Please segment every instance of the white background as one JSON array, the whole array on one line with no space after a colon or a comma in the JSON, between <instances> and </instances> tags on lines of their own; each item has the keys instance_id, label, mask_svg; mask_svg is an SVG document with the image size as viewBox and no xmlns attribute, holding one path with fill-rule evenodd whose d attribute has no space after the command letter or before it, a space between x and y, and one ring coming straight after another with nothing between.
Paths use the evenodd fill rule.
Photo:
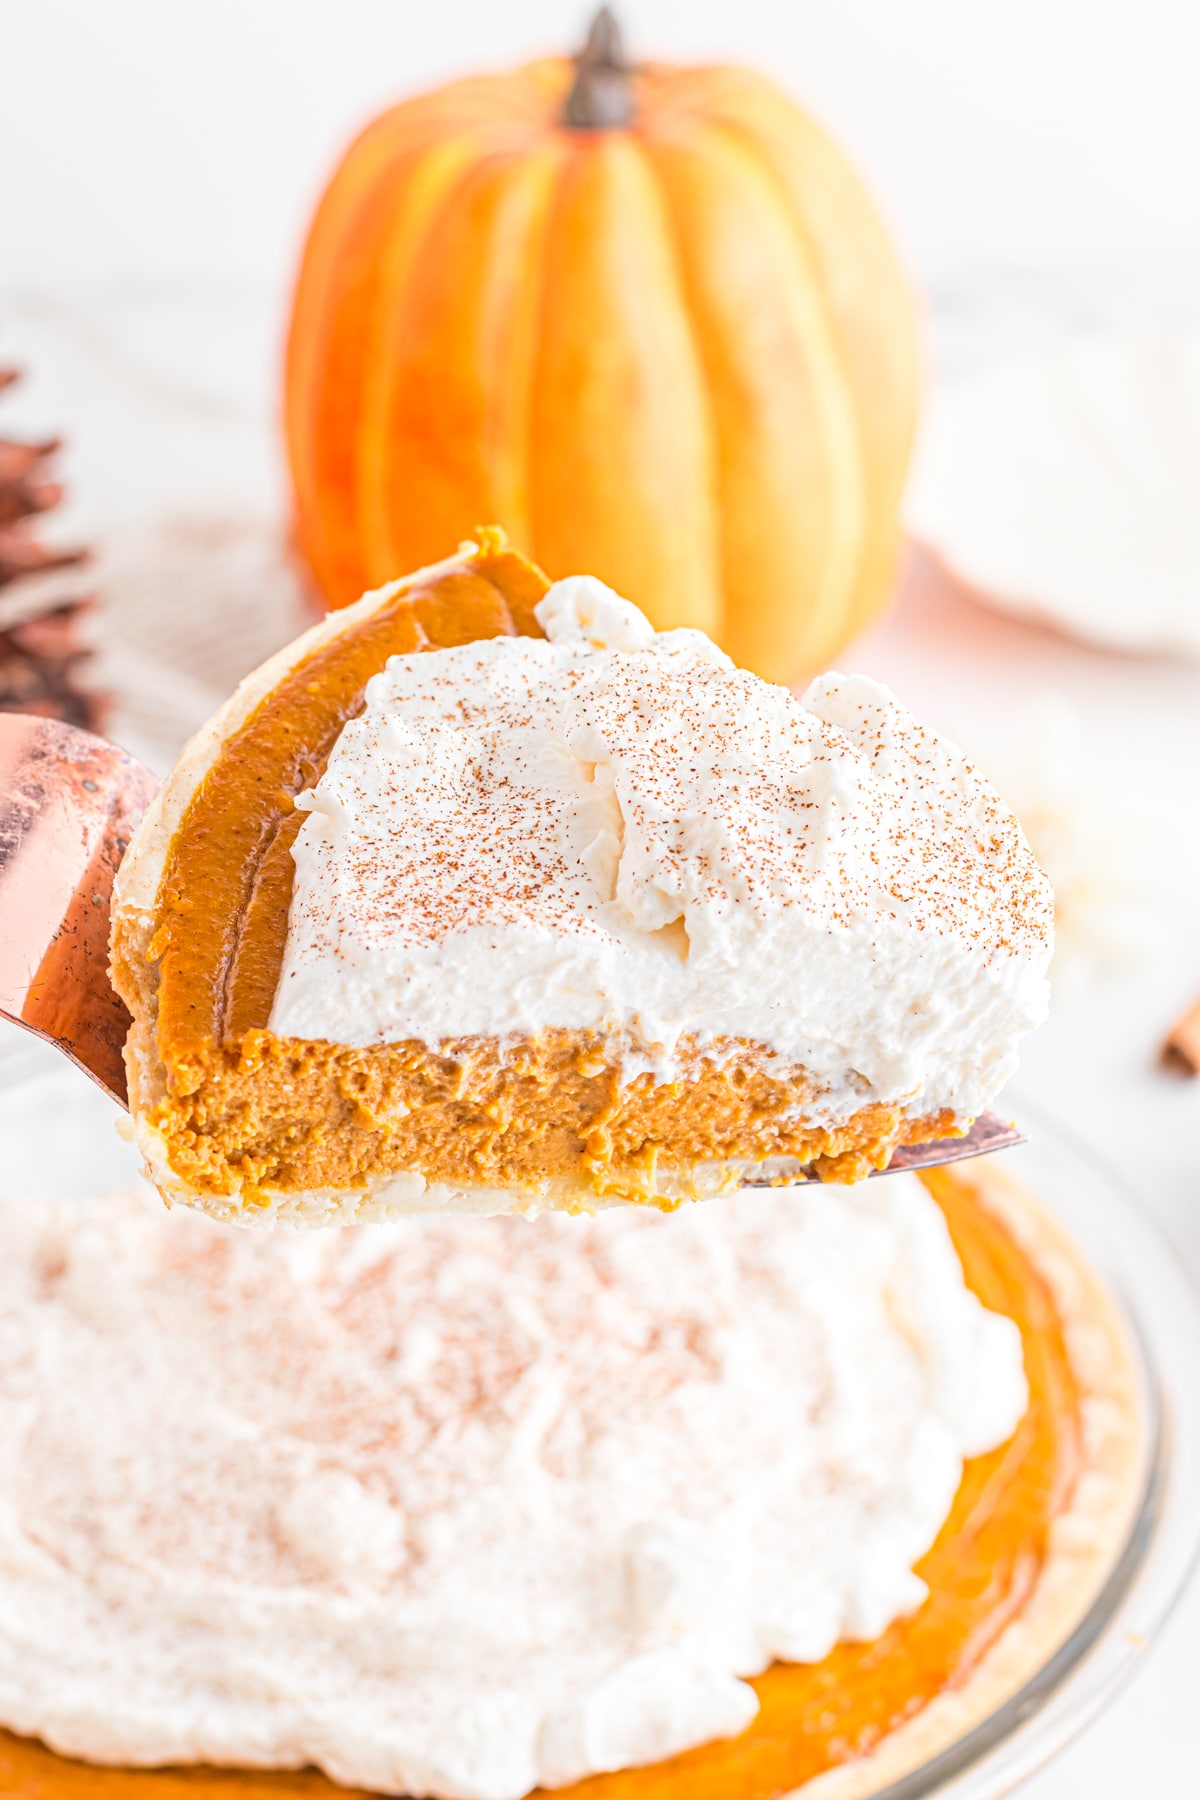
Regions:
<instances>
[{"instance_id":1,"label":"white background","mask_svg":"<svg viewBox=\"0 0 1200 1800\"><path fill-rule=\"evenodd\" d=\"M28 361L34 377L4 403L3 420L68 430L78 519L205 504L258 506L279 494L274 425L279 335L301 233L332 157L376 106L438 78L573 45L585 10L564 0L73 0L0 0L0 358ZM684 58L736 57L772 71L834 129L872 180L928 296L943 379L1022 345L1109 322L1200 319L1200 0L643 0L626 10L632 52ZM1116 825L1133 816L1150 829L1151 945L1143 961L1061 1001L1026 1059L1026 1076L1075 1129L1106 1139L1200 1274L1200 1196L1192 1147L1200 1138L1200 1091L1168 1085L1152 1066L1156 1038L1200 982L1200 671L1155 662L1124 662L991 618L934 591L911 590L896 620L847 659L886 677L938 726L999 733L1024 701L1046 687L1071 698ZM1200 1595L1195 1592L1139 1683L1065 1758L1030 1785L1027 1800L1191 1799L1200 1790L1195 1670L1200 1664Z\"/></svg>"},{"instance_id":2,"label":"white background","mask_svg":"<svg viewBox=\"0 0 1200 1800\"><path fill-rule=\"evenodd\" d=\"M293 261L300 230L332 155L373 109L395 96L456 73L573 47L587 9L576 0L102 0L2 0L0 161L0 278L5 286L82 278L249 279L279 285ZM772 72L840 135L872 178L914 260L926 276L954 275L967 265L1173 264L1200 258L1200 112L1195 101L1200 9L1190 0L641 0L624 8L633 52L691 59L738 57Z\"/></svg>"}]
</instances>

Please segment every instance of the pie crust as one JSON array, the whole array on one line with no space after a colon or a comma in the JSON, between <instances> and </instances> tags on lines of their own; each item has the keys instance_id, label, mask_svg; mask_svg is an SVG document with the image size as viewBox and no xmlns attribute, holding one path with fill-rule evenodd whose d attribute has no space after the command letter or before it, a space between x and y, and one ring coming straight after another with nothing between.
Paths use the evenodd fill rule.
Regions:
<instances>
[{"instance_id":1,"label":"pie crust","mask_svg":"<svg viewBox=\"0 0 1200 1800\"><path fill-rule=\"evenodd\" d=\"M965 1189L1000 1222L1050 1290L1079 1392L1079 1463L1073 1486L1051 1528L1047 1554L1025 1605L967 1677L932 1699L915 1717L888 1735L866 1759L837 1767L803 1785L803 1800L866 1800L945 1751L986 1720L1033 1679L1071 1635L1098 1598L1127 1546L1145 1491L1151 1447L1147 1439L1138 1371L1127 1327L1114 1298L1052 1215L1023 1187L992 1161L982 1160L956 1169L927 1171L921 1178L936 1196L955 1186Z\"/></svg>"}]
</instances>

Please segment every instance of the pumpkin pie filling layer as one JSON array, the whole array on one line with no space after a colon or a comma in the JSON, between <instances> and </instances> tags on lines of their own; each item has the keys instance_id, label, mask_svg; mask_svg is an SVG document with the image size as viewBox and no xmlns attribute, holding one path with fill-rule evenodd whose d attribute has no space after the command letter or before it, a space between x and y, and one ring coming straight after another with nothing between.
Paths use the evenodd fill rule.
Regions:
<instances>
[{"instance_id":1,"label":"pumpkin pie filling layer","mask_svg":"<svg viewBox=\"0 0 1200 1800\"><path fill-rule=\"evenodd\" d=\"M123 1765L170 1760L184 1742L274 1765L310 1755L331 1763L355 1792L403 1791L397 1771L409 1767L411 1792L516 1795L522 1763L506 1757L519 1716L500 1696L520 1680L537 1645L525 1628L561 1629L571 1610L559 1603L544 1617L539 1573L531 1564L528 1595L498 1623L509 1647L471 1687L438 1740L442 1774L372 1749L372 1707L391 1693L373 1729L421 1731L411 1684L451 1677L445 1656L421 1652L421 1586L439 1569L475 1566L491 1527L504 1536L506 1513L474 1510L460 1490L452 1504L404 1483L435 1481L452 1439L438 1435L438 1407L481 1434L469 1452L482 1485L490 1432L524 1442L538 1420L534 1462L514 1476L526 1497L550 1479L540 1530L524 1539L562 1559L551 1491L589 1467L587 1436L572 1450L572 1430L594 1412L625 1443L620 1465L595 1464L601 1483L615 1484L596 1514L626 1563L630 1643L615 1637L600 1587L567 1585L581 1619L595 1611L597 1646L584 1633L551 1659L554 1681L586 1674L600 1641L630 1657L637 1638L659 1649L637 1668L643 1698L680 1634L694 1633L712 1594L713 1573L689 1587L689 1560L704 1553L693 1534L728 1501L703 1441L673 1421L672 1392L709 1408L728 1380L736 1415L737 1360L722 1366L700 1319L715 1327L731 1275L743 1301L765 1273L755 1273L768 1244L775 1281L804 1242L795 1278L817 1265L840 1296L848 1277L806 1233L830 1228L832 1200L748 1194L677 1221L429 1222L430 1244L417 1237L401 1258L395 1238L318 1240L320 1253L285 1273L288 1240L273 1240L271 1279L243 1237L203 1236L198 1221L179 1243L163 1221L102 1210L97 1228L114 1234L104 1266L127 1274L102 1307L87 1243L68 1228L50 1258L26 1239L35 1278L24 1336L30 1343L53 1327L57 1368L80 1356L80 1389L102 1378L110 1406L129 1389L123 1437L129 1508L103 1486L104 1457L73 1459L71 1492L102 1481L86 1514L77 1516L51 1479L37 1515L38 1553L1 1576L19 1613L27 1585L45 1589L23 1652L0 1671L0 1716L63 1747ZM553 1708L534 1755L556 1791L578 1800L776 1800L811 1781L813 1798L872 1794L948 1745L1014 1693L1061 1645L1093 1600L1120 1554L1142 1487L1136 1376L1114 1306L1057 1231L1021 1189L989 1169L926 1176L971 1292L1018 1330L1028 1401L1009 1393L1011 1327L982 1314L952 1325L964 1298L941 1259L932 1210L910 1176L846 1198L847 1248L878 1229L893 1246L925 1244L881 1285L875 1266L823 1330L860 1335L851 1390L834 1377L825 1400L804 1417L807 1352L771 1349L773 1308L791 1330L810 1302L763 1293L741 1352L783 1358L760 1403L770 1412L796 1383L797 1425L820 1455L853 1452L852 1390L885 1408L871 1430L883 1448L888 1407L911 1408L902 1377L925 1358L925 1398L907 1427L923 1434L921 1467L935 1462L933 1420L972 1420L988 1451L968 1456L955 1489L933 1505L945 1520L916 1562L914 1592L883 1600L897 1616L854 1643L853 1610L878 1604L887 1554L862 1586L865 1566L843 1568L834 1522L818 1567L849 1583L841 1642L826 1654L802 1652L798 1637L827 1629L777 1572L780 1613L759 1610L760 1627L778 1639L787 1613L797 1653L728 1690L712 1690L697 1735L724 1729L726 1741L700 1743L653 1765L620 1769L568 1785L571 1758L595 1733L573 1733ZM316 1774L105 1769L56 1757L38 1743L0 1736L0 1768L8 1791L47 1800L119 1794L129 1800L338 1792ZM591 1281L613 1304L691 1322L691 1330L621 1347L594 1310L586 1332L609 1340L587 1378L567 1376L568 1407L549 1412L530 1386L531 1371L570 1361L570 1337L553 1330L543 1361L528 1336L531 1305L548 1319ZM273 1352L242 1388L234 1411L261 1419L251 1439L191 1400L185 1409L208 1446L177 1495L175 1465L191 1430L170 1423L172 1382L200 1399L219 1373L209 1354L239 1359L257 1329L268 1329ZM650 1522L625 1533L609 1526L653 1494L625 1490L619 1473L637 1449L641 1416L654 1414L655 1482L665 1484ZM879 1328L850 1322L890 1281L899 1332L907 1304L924 1314L921 1330L878 1362L863 1355ZM30 1492L52 1476L55 1417L73 1403L61 1382L24 1443ZM237 1471L237 1513L196 1535L206 1483L222 1484L223 1455ZM51 1654L55 1621L98 1581L88 1629L65 1658ZM509 1256L503 1235L521 1232L509 1318L480 1270ZM805 1489L807 1462L784 1439L768 1450L770 1467ZM897 1518L929 1510L892 1458ZM787 1552L788 1534L766 1510L746 1542ZM425 1393L429 1413L405 1429L404 1447L388 1436L404 1414L403 1395ZM856 1543L890 1531L886 1506L869 1507L853 1527ZM391 1332L400 1357L355 1359L347 1330L363 1348ZM490 1642L477 1580L462 1627ZM699 1458L717 1486L698 1510L689 1458ZM681 1290L662 1279L689 1266L689 1234L708 1246ZM158 1433L141 1495L138 1433ZM424 1508L453 1523L451 1544L422 1524ZM732 1427L746 1457L758 1456L750 1418ZM615 1412L603 1393L608 1379L624 1383L628 1404ZM864 1496L881 1482L868 1460L853 1478ZM644 1379L629 1386L621 1357L640 1356ZM351 1427L355 1406L368 1406L376 1434ZM595 1718L630 1718L615 1692ZM11 1260L15 1303L23 1306L22 1255ZM408 1624L394 1641L382 1629L400 1607ZM310 1691L302 1658L312 1654L322 1679ZM463 1415L455 1384L467 1382L476 1398ZM208 1293L220 1330L206 1349ZM822 1437L823 1408L833 1407L839 1430ZM459 1281L457 1302L447 1312L447 1270ZM399 1310L388 1299L398 1279L409 1299ZM496 1566L497 1590L512 1582L511 1565ZM194 1580L188 1557L199 1552L207 1574ZM730 1692L746 1696L721 1727ZM654 1264L655 1277L640 1289L638 1269ZM55 1224L42 1214L37 1230L53 1239Z\"/></svg>"},{"instance_id":2,"label":"pumpkin pie filling layer","mask_svg":"<svg viewBox=\"0 0 1200 1800\"><path fill-rule=\"evenodd\" d=\"M750 1166L850 1181L886 1164L895 1146L961 1132L1010 1070L1016 1037L1041 1015L1050 925L1049 892L1012 818L953 749L923 731L875 684L828 677L800 704L734 667L697 632L654 634L640 614L593 581L549 584L493 532L452 561L366 598L259 671L186 754L139 833L117 887L112 973L136 1020L127 1053L131 1101L148 1164L162 1191L230 1217L370 1217L448 1203L486 1210L638 1200L668 1205L727 1186ZM804 961L788 948L806 906ZM823 1041L827 990L842 1010ZM842 843L865 847L852 871Z\"/></svg>"}]
</instances>

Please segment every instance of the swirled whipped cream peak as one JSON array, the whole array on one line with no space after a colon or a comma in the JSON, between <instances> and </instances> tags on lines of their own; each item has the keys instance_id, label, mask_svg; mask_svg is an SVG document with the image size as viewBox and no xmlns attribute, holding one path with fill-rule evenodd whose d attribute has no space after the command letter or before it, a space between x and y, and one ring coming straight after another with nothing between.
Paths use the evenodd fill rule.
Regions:
<instances>
[{"instance_id":1,"label":"swirled whipped cream peak","mask_svg":"<svg viewBox=\"0 0 1200 1800\"><path fill-rule=\"evenodd\" d=\"M340 1782L381 1793L505 1800L741 1733L759 1708L747 1678L777 1659L819 1663L840 1638L873 1638L921 1604L927 1590L914 1570L948 1515L965 1459L1005 1441L1027 1404L1020 1332L969 1293L940 1211L913 1175L843 1190L736 1194L673 1216L626 1207L591 1220L428 1218L338 1233L242 1234L132 1198L97 1200L84 1212L0 1197L0 1721L67 1753L114 1764L199 1762L293 1768L315 1762Z\"/></svg>"},{"instance_id":2,"label":"swirled whipped cream peak","mask_svg":"<svg viewBox=\"0 0 1200 1800\"><path fill-rule=\"evenodd\" d=\"M520 1037L552 1029L604 1033L626 1043L629 1068L674 1077L680 1046L744 1044L805 1067L832 1118L879 1101L915 1117L974 1117L1013 1070L1018 1039L1046 1014L1053 897L1011 812L952 744L922 727L884 686L863 677L826 674L800 698L739 668L697 630L655 631L640 611L589 576L557 582L535 609L545 638L504 637L394 658L367 685L364 710L343 728L321 779L298 802L308 814L294 847L295 882L271 1027L278 1035L353 1045Z\"/></svg>"}]
</instances>

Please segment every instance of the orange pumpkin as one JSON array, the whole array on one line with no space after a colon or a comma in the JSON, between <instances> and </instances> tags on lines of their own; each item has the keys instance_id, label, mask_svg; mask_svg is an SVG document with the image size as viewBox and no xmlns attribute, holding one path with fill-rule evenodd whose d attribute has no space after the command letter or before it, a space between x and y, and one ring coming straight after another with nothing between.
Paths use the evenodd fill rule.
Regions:
<instances>
[{"instance_id":1,"label":"orange pumpkin","mask_svg":"<svg viewBox=\"0 0 1200 1800\"><path fill-rule=\"evenodd\" d=\"M878 611L894 575L901 491L914 429L920 379L913 305L884 229L858 180L828 138L767 79L740 69L626 65L609 15L601 14L580 59L540 61L510 74L469 78L399 104L370 125L347 152L317 210L299 272L288 350L285 412L299 542L326 599L337 607L402 571L442 557L483 520L495 520L552 575L594 572L643 607L659 628L694 624L717 638L738 662L779 681L819 668Z\"/></svg>"}]
</instances>

